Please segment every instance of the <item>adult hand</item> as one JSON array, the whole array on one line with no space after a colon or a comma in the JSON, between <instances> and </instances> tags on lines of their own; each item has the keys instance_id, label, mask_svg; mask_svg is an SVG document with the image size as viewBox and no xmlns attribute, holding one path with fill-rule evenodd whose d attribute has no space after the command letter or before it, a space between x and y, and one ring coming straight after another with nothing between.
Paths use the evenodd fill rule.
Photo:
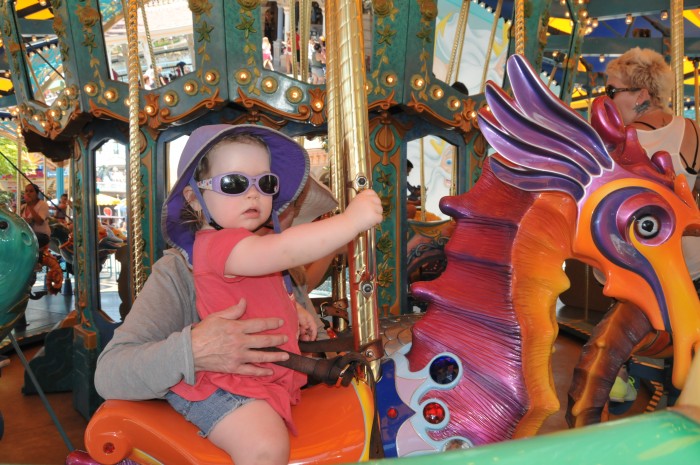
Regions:
<instances>
[{"instance_id":1,"label":"adult hand","mask_svg":"<svg viewBox=\"0 0 700 465\"><path fill-rule=\"evenodd\" d=\"M265 331L278 329L285 322L279 318L263 318L243 320L238 320L245 312L246 303L243 298L239 303L225 310L211 314L192 328L191 334L195 371L208 371L256 376L266 376L272 374L272 370L254 365L261 363L271 363L287 360L290 356L285 352L269 352L257 351L252 349L279 346L287 341L287 336L278 334L256 334Z\"/></svg>"}]
</instances>

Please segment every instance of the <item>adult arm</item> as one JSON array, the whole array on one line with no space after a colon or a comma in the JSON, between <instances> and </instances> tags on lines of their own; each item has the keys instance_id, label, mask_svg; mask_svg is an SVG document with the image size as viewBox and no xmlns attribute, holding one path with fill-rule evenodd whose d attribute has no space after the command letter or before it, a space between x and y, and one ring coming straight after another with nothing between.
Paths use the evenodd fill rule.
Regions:
<instances>
[{"instance_id":1,"label":"adult arm","mask_svg":"<svg viewBox=\"0 0 700 465\"><path fill-rule=\"evenodd\" d=\"M25 207L32 217L33 222L37 225L41 225L47 219L49 215L49 208L47 203L40 200L33 206L25 203Z\"/></svg>"},{"instance_id":2,"label":"adult arm","mask_svg":"<svg viewBox=\"0 0 700 465\"><path fill-rule=\"evenodd\" d=\"M262 352L253 349L280 345L286 341L286 336L270 334L260 335L255 333L279 328L283 322L276 318L238 320L245 310L245 302L228 309L211 315L199 324L195 306L194 283L190 269L176 252L166 251L165 256L158 261L126 318L98 358L95 379L96 390L104 398L140 400L164 397L168 389L182 380L191 384L195 382L195 371L205 370L252 375L268 375L271 371L251 364L287 360L286 353Z\"/></svg>"},{"instance_id":3,"label":"adult arm","mask_svg":"<svg viewBox=\"0 0 700 465\"><path fill-rule=\"evenodd\" d=\"M195 376L193 355L191 349L191 325L197 321L195 302L194 284L189 270L182 258L168 253L154 265L152 272L126 318L98 358L95 376L95 385L98 393L105 399L113 398L139 400L163 397L169 388L183 379L193 382Z\"/></svg>"}]
</instances>

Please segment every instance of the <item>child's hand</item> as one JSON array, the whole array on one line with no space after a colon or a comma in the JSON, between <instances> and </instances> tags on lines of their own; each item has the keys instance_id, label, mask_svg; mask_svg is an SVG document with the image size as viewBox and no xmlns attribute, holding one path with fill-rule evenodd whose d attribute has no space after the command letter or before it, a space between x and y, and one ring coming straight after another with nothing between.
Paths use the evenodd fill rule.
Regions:
<instances>
[{"instance_id":1,"label":"child's hand","mask_svg":"<svg viewBox=\"0 0 700 465\"><path fill-rule=\"evenodd\" d=\"M312 315L302 306L298 303L295 304L297 309L299 324L299 339L302 341L312 341L316 340L318 328L317 327L316 322Z\"/></svg>"},{"instance_id":2,"label":"child's hand","mask_svg":"<svg viewBox=\"0 0 700 465\"><path fill-rule=\"evenodd\" d=\"M373 189L365 189L356 195L349 204L344 213L351 220L351 224L356 227L358 232L364 231L380 223L383 218L383 208L379 197Z\"/></svg>"}]
</instances>

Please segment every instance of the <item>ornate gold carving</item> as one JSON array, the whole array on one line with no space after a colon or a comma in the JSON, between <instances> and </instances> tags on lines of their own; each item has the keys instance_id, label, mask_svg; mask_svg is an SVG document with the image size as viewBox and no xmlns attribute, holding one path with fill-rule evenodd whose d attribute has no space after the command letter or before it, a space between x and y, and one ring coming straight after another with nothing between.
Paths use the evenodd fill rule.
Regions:
<instances>
[{"instance_id":1,"label":"ornate gold carving","mask_svg":"<svg viewBox=\"0 0 700 465\"><path fill-rule=\"evenodd\" d=\"M368 105L368 111L372 111L377 109L386 110L399 103L394 100L395 91L392 91L389 96L384 99L374 101Z\"/></svg>"},{"instance_id":2,"label":"ornate gold carving","mask_svg":"<svg viewBox=\"0 0 700 465\"><path fill-rule=\"evenodd\" d=\"M278 130L287 124L287 121L283 119L275 120L260 111L254 109L249 112L238 117L233 120L224 121L225 123L234 125L241 124L255 124L262 122L264 125L272 128Z\"/></svg>"},{"instance_id":3,"label":"ornate gold carving","mask_svg":"<svg viewBox=\"0 0 700 465\"><path fill-rule=\"evenodd\" d=\"M374 133L374 145L381 153L381 164L385 165L389 165L389 155L396 147L397 141L392 126L402 139L405 134L413 125L413 123L404 124L393 118L387 110L380 112L380 116L369 121L369 126L370 134ZM378 125L382 127L375 131Z\"/></svg>"},{"instance_id":4,"label":"ornate gold carving","mask_svg":"<svg viewBox=\"0 0 700 465\"><path fill-rule=\"evenodd\" d=\"M203 100L188 111L176 117L170 117L170 108L163 108L160 110L158 120L162 123L169 124L185 118L203 108L209 109L213 109L225 103L223 99L219 95L219 88L216 88L211 97Z\"/></svg>"},{"instance_id":5,"label":"ornate gold carving","mask_svg":"<svg viewBox=\"0 0 700 465\"><path fill-rule=\"evenodd\" d=\"M389 15L393 8L393 0L375 0L372 2L375 14L379 17L383 17Z\"/></svg>"},{"instance_id":6,"label":"ornate gold carving","mask_svg":"<svg viewBox=\"0 0 700 465\"><path fill-rule=\"evenodd\" d=\"M244 8L250 10L256 9L260 4L260 0L237 0L238 3ZM189 0L192 1L194 0Z\"/></svg>"},{"instance_id":7,"label":"ornate gold carving","mask_svg":"<svg viewBox=\"0 0 700 465\"><path fill-rule=\"evenodd\" d=\"M266 93L271 94L277 91L278 87L278 83L277 79L271 76L268 76L261 80L261 86L262 90Z\"/></svg>"},{"instance_id":8,"label":"ornate gold carving","mask_svg":"<svg viewBox=\"0 0 700 465\"><path fill-rule=\"evenodd\" d=\"M98 107L93 100L88 100L88 104L90 108L90 113L94 116L99 118L106 117L110 119L114 119L119 121L128 122L128 118L112 111L107 108L102 107Z\"/></svg>"},{"instance_id":9,"label":"ornate gold carving","mask_svg":"<svg viewBox=\"0 0 700 465\"><path fill-rule=\"evenodd\" d=\"M424 113L433 119L445 125L460 129L462 132L467 133L473 129L475 121L471 116L471 114L475 107L475 102L470 98L462 101L462 111L459 113L455 113L453 119L449 120L436 113L430 106L423 103L418 100L414 92L411 92L411 100L408 104L408 107L412 108L419 113Z\"/></svg>"},{"instance_id":10,"label":"ornate gold carving","mask_svg":"<svg viewBox=\"0 0 700 465\"><path fill-rule=\"evenodd\" d=\"M435 19L438 13L436 1L434 0L418 0L420 7L421 16L427 21L431 21Z\"/></svg>"},{"instance_id":11,"label":"ornate gold carving","mask_svg":"<svg viewBox=\"0 0 700 465\"><path fill-rule=\"evenodd\" d=\"M295 104L299 102L303 99L303 92L301 88L297 86L291 86L287 91L285 95L286 95L287 100L291 103Z\"/></svg>"},{"instance_id":12,"label":"ornate gold carving","mask_svg":"<svg viewBox=\"0 0 700 465\"><path fill-rule=\"evenodd\" d=\"M78 5L76 9L76 13L80 22L84 28L91 28L101 20L99 12L96 9L89 5L83 6Z\"/></svg>"},{"instance_id":13,"label":"ornate gold carving","mask_svg":"<svg viewBox=\"0 0 700 465\"><path fill-rule=\"evenodd\" d=\"M308 91L311 97L311 108L313 112L311 117L310 122L315 125L319 125L323 123L325 119L324 115L325 105L325 99L326 91L321 88L313 88Z\"/></svg>"},{"instance_id":14,"label":"ornate gold carving","mask_svg":"<svg viewBox=\"0 0 700 465\"><path fill-rule=\"evenodd\" d=\"M191 11L196 15L201 15L206 14L208 15L212 7L209 0L188 0L188 5Z\"/></svg>"},{"instance_id":15,"label":"ornate gold carving","mask_svg":"<svg viewBox=\"0 0 700 465\"><path fill-rule=\"evenodd\" d=\"M260 100L250 98L244 94L244 92L239 88L238 90L239 98L233 102L238 103L249 109L263 109L277 115L290 119L298 121L311 121L313 124L312 115L312 111L309 105L299 105L297 108L299 113L292 113L280 111L279 109ZM323 116L320 114L321 122L323 122ZM317 125L321 123L313 123Z\"/></svg>"}]
</instances>

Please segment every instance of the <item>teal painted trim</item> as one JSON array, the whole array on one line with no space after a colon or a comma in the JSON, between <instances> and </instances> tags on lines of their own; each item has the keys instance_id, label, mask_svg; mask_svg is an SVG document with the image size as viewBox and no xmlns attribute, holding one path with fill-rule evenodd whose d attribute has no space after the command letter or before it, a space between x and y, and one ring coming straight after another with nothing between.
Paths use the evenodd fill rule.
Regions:
<instances>
[{"instance_id":1,"label":"teal painted trim","mask_svg":"<svg viewBox=\"0 0 700 465\"><path fill-rule=\"evenodd\" d=\"M408 24L413 20L409 15L412 6L416 1L404 6L405 0L394 2L387 2L380 6L380 12L375 11L375 21L372 40L372 54L370 58L370 68L367 74L367 82L371 84L368 100L370 105L374 102L388 97L393 92L396 103L403 103L405 90L408 83L402 76L409 75L405 71L407 65L416 61L415 48L409 55L406 45L408 41ZM386 77L393 72L397 78L395 83L391 85L386 82Z\"/></svg>"},{"instance_id":2,"label":"teal painted trim","mask_svg":"<svg viewBox=\"0 0 700 465\"><path fill-rule=\"evenodd\" d=\"M535 69L541 69L542 60L544 47L547 39L544 33L547 30L550 13L551 0L525 0L525 56ZM568 51L569 46L565 47Z\"/></svg>"},{"instance_id":3,"label":"teal painted trim","mask_svg":"<svg viewBox=\"0 0 700 465\"><path fill-rule=\"evenodd\" d=\"M12 79L15 95L19 97L18 101L25 102L29 99L31 88L26 71L26 62L23 51L23 42L17 24L17 20L16 13L13 7L13 2L4 2L0 7L2 10L0 29L2 35L8 67L12 73ZM13 49L14 44L18 46Z\"/></svg>"},{"instance_id":4,"label":"teal painted trim","mask_svg":"<svg viewBox=\"0 0 700 465\"><path fill-rule=\"evenodd\" d=\"M596 17L601 20L620 18L624 18L626 14L632 12L636 15L646 15L658 13L662 10L670 10L670 0L615 0L613 1L602 1L592 2L587 6L591 17ZM696 0L684 0L683 5L684 9L700 8L700 1Z\"/></svg>"},{"instance_id":5,"label":"teal painted trim","mask_svg":"<svg viewBox=\"0 0 700 465\"><path fill-rule=\"evenodd\" d=\"M61 196L64 192L64 171L63 167L57 167L56 170L56 197L60 199Z\"/></svg>"}]
</instances>

